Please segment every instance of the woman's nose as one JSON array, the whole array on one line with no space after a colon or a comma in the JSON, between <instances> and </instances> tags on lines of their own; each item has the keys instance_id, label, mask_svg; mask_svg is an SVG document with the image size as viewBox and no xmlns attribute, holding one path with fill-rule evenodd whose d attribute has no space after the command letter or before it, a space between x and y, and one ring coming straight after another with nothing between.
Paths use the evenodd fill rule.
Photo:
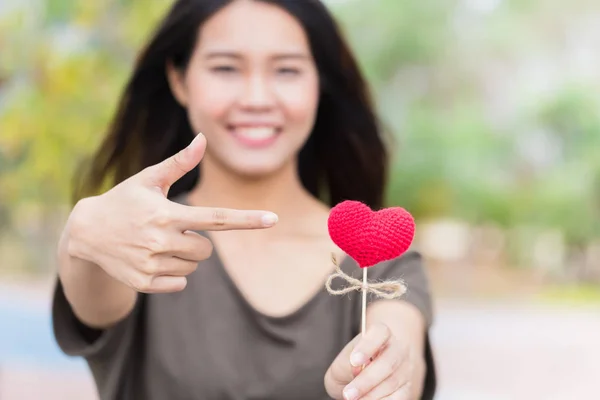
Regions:
<instances>
[{"instance_id":1,"label":"woman's nose","mask_svg":"<svg viewBox=\"0 0 600 400\"><path fill-rule=\"evenodd\" d=\"M274 98L272 89L268 81L265 77L259 75L255 75L248 78L240 102L244 108L257 109L267 109L273 107L274 103Z\"/></svg>"}]
</instances>

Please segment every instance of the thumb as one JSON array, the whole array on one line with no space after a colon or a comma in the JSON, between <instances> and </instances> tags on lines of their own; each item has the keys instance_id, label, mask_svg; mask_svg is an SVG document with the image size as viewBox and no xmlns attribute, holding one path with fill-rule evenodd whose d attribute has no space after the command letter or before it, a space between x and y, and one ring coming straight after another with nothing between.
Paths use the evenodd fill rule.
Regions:
<instances>
[{"instance_id":1,"label":"thumb","mask_svg":"<svg viewBox=\"0 0 600 400\"><path fill-rule=\"evenodd\" d=\"M327 370L324 381L327 393L334 398L339 398L345 386L353 380L356 375L360 372L360 368L353 367L350 363L350 355L356 345L362 336L356 336L353 340L348 343L337 356Z\"/></svg>"},{"instance_id":2,"label":"thumb","mask_svg":"<svg viewBox=\"0 0 600 400\"><path fill-rule=\"evenodd\" d=\"M164 194L166 195L171 185L181 178L199 164L204 155L206 147L206 139L202 133L198 133L188 146L172 156L159 163L147 168L144 172L145 181L150 185L160 187Z\"/></svg>"}]
</instances>

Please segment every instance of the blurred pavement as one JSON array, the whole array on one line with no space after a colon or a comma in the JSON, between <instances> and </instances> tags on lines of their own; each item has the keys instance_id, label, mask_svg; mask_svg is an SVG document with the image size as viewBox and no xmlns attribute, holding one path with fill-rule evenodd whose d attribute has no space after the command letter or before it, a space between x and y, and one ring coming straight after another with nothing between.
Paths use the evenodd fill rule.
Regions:
<instances>
[{"instance_id":1,"label":"blurred pavement","mask_svg":"<svg viewBox=\"0 0 600 400\"><path fill-rule=\"evenodd\" d=\"M432 337L435 348L440 382L438 400L563 400L600 399L600 308L568 308L500 303L475 303L463 300L437 300L437 315ZM95 399L93 384L83 362L64 357L57 349L52 337L47 302L49 290L46 285L26 291L19 286L0 285L0 319L3 327L0 331L0 400L68 400Z\"/></svg>"}]
</instances>

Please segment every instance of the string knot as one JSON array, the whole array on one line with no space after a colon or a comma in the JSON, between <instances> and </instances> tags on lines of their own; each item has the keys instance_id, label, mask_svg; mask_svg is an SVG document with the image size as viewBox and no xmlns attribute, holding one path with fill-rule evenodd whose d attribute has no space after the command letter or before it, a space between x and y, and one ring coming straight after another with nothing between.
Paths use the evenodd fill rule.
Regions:
<instances>
[{"instance_id":1,"label":"string knot","mask_svg":"<svg viewBox=\"0 0 600 400\"><path fill-rule=\"evenodd\" d=\"M352 277L344 273L341 269L334 254L332 252L332 261L335 267L335 272L329 276L326 282L326 287L329 293L335 295L343 295L355 291L362 291L365 293L371 293L378 297L391 300L403 296L407 290L404 281L400 280L395 281L391 280L380 282L368 282L364 283L358 279ZM332 283L335 278L340 278L345 280L349 285L341 289L332 289Z\"/></svg>"}]
</instances>

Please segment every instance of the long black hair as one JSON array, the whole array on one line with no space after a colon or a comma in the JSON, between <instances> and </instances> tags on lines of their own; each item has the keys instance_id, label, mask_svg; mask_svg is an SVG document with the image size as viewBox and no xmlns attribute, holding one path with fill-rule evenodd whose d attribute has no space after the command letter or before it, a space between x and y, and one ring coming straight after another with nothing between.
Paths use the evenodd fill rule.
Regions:
<instances>
[{"instance_id":1,"label":"long black hair","mask_svg":"<svg viewBox=\"0 0 600 400\"><path fill-rule=\"evenodd\" d=\"M319 75L320 93L317 115L313 131L299 155L298 170L301 181L308 191L332 205L344 200L360 200L374 208L381 208L387 179L388 157L382 132L376 117L366 83L352 54L331 14L320 0L257 0L279 6L297 19L306 32ZM107 135L87 167L80 170L75 183L74 200L93 195L130 177L146 167L162 161L187 146L194 136L185 110L174 98L166 76L166 64L171 61L178 69L185 70L194 49L200 28L204 22L220 9L236 0L177 0L171 8L138 58L131 77L125 88ZM173 185L168 193L171 198L192 189L199 179L198 166Z\"/></svg>"}]
</instances>

